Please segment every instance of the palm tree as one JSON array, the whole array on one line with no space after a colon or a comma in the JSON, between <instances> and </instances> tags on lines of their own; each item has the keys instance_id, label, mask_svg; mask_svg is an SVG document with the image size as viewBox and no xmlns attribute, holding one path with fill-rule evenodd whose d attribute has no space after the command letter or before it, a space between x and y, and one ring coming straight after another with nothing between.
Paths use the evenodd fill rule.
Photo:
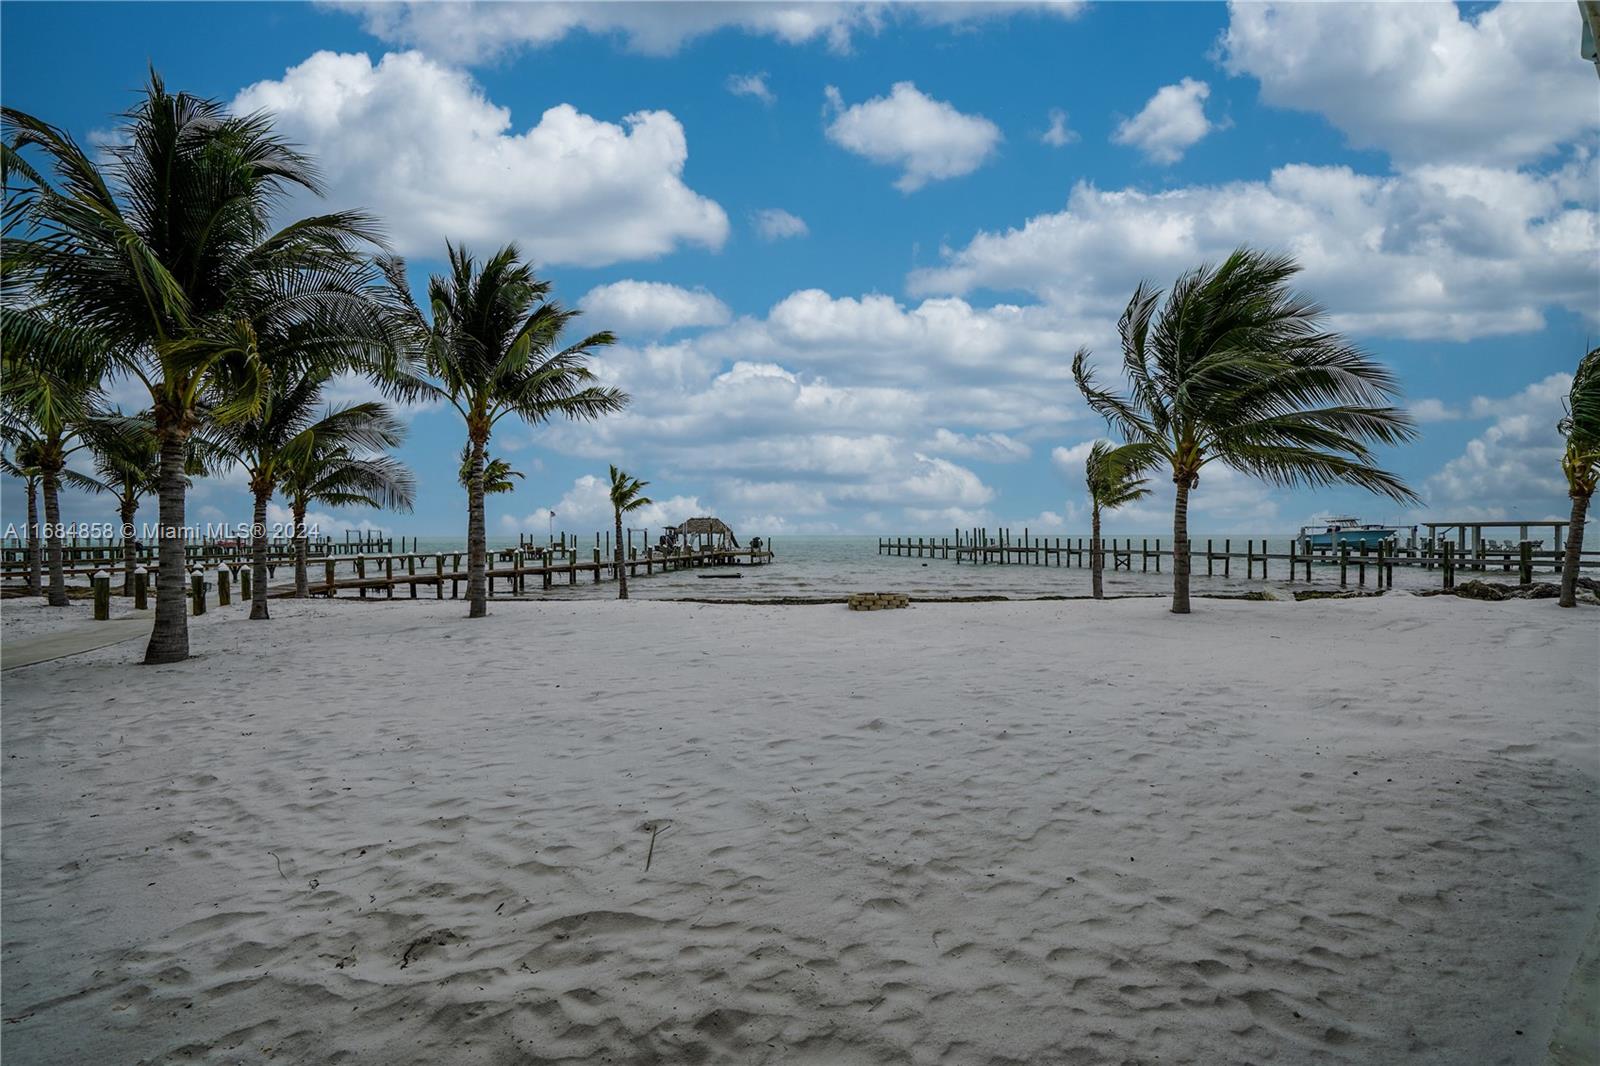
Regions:
<instances>
[{"instance_id":1,"label":"palm tree","mask_svg":"<svg viewBox=\"0 0 1600 1066\"><path fill-rule=\"evenodd\" d=\"M133 416L111 415L96 419L89 431L90 444L94 452L95 479L116 497L123 544L123 595L131 595L137 562L135 518L141 499L158 493L160 481L160 448L151 414L144 412ZM209 453L204 441L191 436L185 470L188 478L207 474L206 460Z\"/></svg>"},{"instance_id":2,"label":"palm tree","mask_svg":"<svg viewBox=\"0 0 1600 1066\"><path fill-rule=\"evenodd\" d=\"M486 457L483 472L483 491L485 496L511 493L515 488L514 480L524 480L524 474L510 467L509 460L497 457ZM464 447L461 454L461 463L458 479L464 489L470 488L471 460L471 447Z\"/></svg>"},{"instance_id":3,"label":"palm tree","mask_svg":"<svg viewBox=\"0 0 1600 1066\"><path fill-rule=\"evenodd\" d=\"M246 470L253 501L252 540L252 621L269 619L267 599L268 505L289 469L317 451L320 444L362 451L376 451L397 445L404 438L404 427L384 403L373 401L327 410L317 417L329 368L300 368L298 373L286 366L272 375L272 383L258 412L246 419L217 426L212 432L218 450ZM300 535L303 515L291 533Z\"/></svg>"},{"instance_id":4,"label":"palm tree","mask_svg":"<svg viewBox=\"0 0 1600 1066\"><path fill-rule=\"evenodd\" d=\"M311 506L360 506L409 511L415 500L415 482L409 469L389 455L365 454L355 451L336 433L316 436L308 445L294 449L283 466L282 491L291 508L295 549L295 598L308 598L306 513ZM384 446L396 446L402 437L397 419L394 432Z\"/></svg>"},{"instance_id":5,"label":"palm tree","mask_svg":"<svg viewBox=\"0 0 1600 1066\"><path fill-rule=\"evenodd\" d=\"M52 342L50 322L70 322L110 359L115 373L133 378L148 390L160 450L159 517L160 556L155 623L144 661L173 662L188 657L184 542L187 442L199 424L206 394L221 398L210 414L223 423L255 413L265 389L254 331L266 322L279 336L297 328L315 333L329 317L360 318L381 348L382 308L351 283L365 249L380 241L375 225L361 212L341 212L305 218L273 232L270 218L291 190L321 191L310 161L277 135L266 115L233 116L217 101L169 91L152 70L145 92L124 120L114 146L90 156L64 131L19 110L4 108L6 197L4 262L8 294L2 339L8 348L22 342L43 348ZM50 180L27 163L24 150L38 151L53 172Z\"/></svg>"},{"instance_id":6,"label":"palm tree","mask_svg":"<svg viewBox=\"0 0 1600 1066\"><path fill-rule=\"evenodd\" d=\"M487 447L495 424L511 414L537 425L559 416L589 420L623 409L629 398L618 389L599 385L588 363L595 349L614 343L611 332L599 332L562 348L561 333L580 312L563 308L550 297L550 282L538 280L510 243L480 265L465 249L447 244L449 272L432 276L428 285L431 324L412 300L400 259L385 260L394 302L410 323L413 343L408 363L387 368L384 383L400 400L444 399L463 417L467 431L468 479L469 618L487 614L484 472Z\"/></svg>"},{"instance_id":7,"label":"palm tree","mask_svg":"<svg viewBox=\"0 0 1600 1066\"><path fill-rule=\"evenodd\" d=\"M91 446L91 430L100 400L98 362L77 352L66 358L52 359L58 352L44 352L24 340L6 349L0 397L4 402L3 420L9 434L28 438L31 463L37 468L45 515L45 540L49 573L47 601L50 606L68 607L60 507L60 489L65 486L95 493L105 490L104 484L67 468L72 455Z\"/></svg>"},{"instance_id":8,"label":"palm tree","mask_svg":"<svg viewBox=\"0 0 1600 1066\"><path fill-rule=\"evenodd\" d=\"M1101 510L1112 510L1149 496L1148 480L1140 475L1152 460L1145 447L1135 444L1117 447L1103 440L1095 440L1085 464L1085 477L1092 508L1091 552L1092 596L1097 599L1104 598L1102 584L1104 557L1101 535Z\"/></svg>"},{"instance_id":9,"label":"palm tree","mask_svg":"<svg viewBox=\"0 0 1600 1066\"><path fill-rule=\"evenodd\" d=\"M1576 604L1576 590L1588 505L1600 481L1600 347L1588 352L1580 362L1571 387L1567 405L1568 413L1558 427L1567 440L1561 464L1569 486L1571 512L1563 563L1559 605L1573 608Z\"/></svg>"},{"instance_id":10,"label":"palm tree","mask_svg":"<svg viewBox=\"0 0 1600 1066\"><path fill-rule=\"evenodd\" d=\"M134 572L137 564L134 521L141 498L157 492L159 488L160 456L159 441L155 434L153 420L146 417L128 418L122 432L103 435L94 445L94 464L97 477L116 498L123 548L123 595L132 595Z\"/></svg>"},{"instance_id":11,"label":"palm tree","mask_svg":"<svg viewBox=\"0 0 1600 1066\"><path fill-rule=\"evenodd\" d=\"M40 595L43 589L42 572L42 554L39 535L38 490L42 474L37 461L37 442L22 435L11 444L12 454L7 455L0 451L0 470L24 482L27 496L27 549L29 566L26 587L29 595Z\"/></svg>"},{"instance_id":12,"label":"palm tree","mask_svg":"<svg viewBox=\"0 0 1600 1066\"><path fill-rule=\"evenodd\" d=\"M630 476L613 465L609 467L610 484L609 497L614 510L615 528L615 556L616 572L619 588L619 599L629 599L624 553L622 515L650 505L653 501L642 495L642 491L649 483Z\"/></svg>"},{"instance_id":13,"label":"palm tree","mask_svg":"<svg viewBox=\"0 0 1600 1066\"><path fill-rule=\"evenodd\" d=\"M1216 462L1282 486L1353 484L1405 503L1417 498L1398 476L1378 468L1367 442L1396 444L1416 435L1408 415L1389 401L1399 392L1392 374L1338 334L1323 329L1324 310L1287 286L1299 268L1291 257L1240 248L1218 266L1206 265L1179 276L1163 304L1160 292L1141 282L1118 323L1130 393L1125 397L1097 387L1084 348L1072 362L1075 381L1091 407L1132 442L1147 446L1155 462L1169 469L1175 486L1173 613L1189 613L1190 560L1187 515L1189 495L1197 486L1203 466Z\"/></svg>"}]
</instances>

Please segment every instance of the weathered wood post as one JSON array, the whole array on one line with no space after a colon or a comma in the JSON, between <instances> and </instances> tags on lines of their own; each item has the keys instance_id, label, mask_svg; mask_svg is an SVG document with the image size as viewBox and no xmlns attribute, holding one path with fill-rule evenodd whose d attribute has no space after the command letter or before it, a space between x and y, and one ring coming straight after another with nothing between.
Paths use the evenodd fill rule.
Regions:
<instances>
[{"instance_id":1,"label":"weathered wood post","mask_svg":"<svg viewBox=\"0 0 1600 1066\"><path fill-rule=\"evenodd\" d=\"M444 588L444 562L442 553L435 553L434 558L435 585L436 593L436 600L442 600Z\"/></svg>"},{"instance_id":2,"label":"weathered wood post","mask_svg":"<svg viewBox=\"0 0 1600 1066\"><path fill-rule=\"evenodd\" d=\"M1340 587L1347 587L1347 571L1350 555L1348 542L1341 542L1339 546L1340 558Z\"/></svg>"},{"instance_id":3,"label":"weathered wood post","mask_svg":"<svg viewBox=\"0 0 1600 1066\"><path fill-rule=\"evenodd\" d=\"M394 558L392 554L385 557L386 598L392 599L394 595Z\"/></svg>"},{"instance_id":4,"label":"weathered wood post","mask_svg":"<svg viewBox=\"0 0 1600 1066\"><path fill-rule=\"evenodd\" d=\"M242 567L239 573L241 598L246 602L250 602L253 580L253 571L247 567ZM221 586L219 582L219 603L227 602L221 599Z\"/></svg>"},{"instance_id":5,"label":"weathered wood post","mask_svg":"<svg viewBox=\"0 0 1600 1066\"><path fill-rule=\"evenodd\" d=\"M1358 563L1358 585L1365 588L1366 571L1368 550L1368 545L1364 537L1361 543L1360 557Z\"/></svg>"},{"instance_id":6,"label":"weathered wood post","mask_svg":"<svg viewBox=\"0 0 1600 1066\"><path fill-rule=\"evenodd\" d=\"M598 546L593 549L594 579L594 583L598 585L601 581L601 550Z\"/></svg>"},{"instance_id":7,"label":"weathered wood post","mask_svg":"<svg viewBox=\"0 0 1600 1066\"><path fill-rule=\"evenodd\" d=\"M335 577L336 561L332 558L328 558L324 560L324 573L326 584L326 595L331 598L336 595Z\"/></svg>"},{"instance_id":8,"label":"weathered wood post","mask_svg":"<svg viewBox=\"0 0 1600 1066\"><path fill-rule=\"evenodd\" d=\"M1385 588L1385 543L1380 540L1376 547L1376 584L1379 589Z\"/></svg>"},{"instance_id":9,"label":"weathered wood post","mask_svg":"<svg viewBox=\"0 0 1600 1066\"><path fill-rule=\"evenodd\" d=\"M1231 538L1226 538L1224 542L1224 551L1223 555L1224 569L1224 578L1231 577Z\"/></svg>"},{"instance_id":10,"label":"weathered wood post","mask_svg":"<svg viewBox=\"0 0 1600 1066\"><path fill-rule=\"evenodd\" d=\"M1442 571L1443 575L1443 588L1447 590L1453 589L1455 584L1454 563L1454 544L1446 539L1443 545Z\"/></svg>"},{"instance_id":11,"label":"weathered wood post","mask_svg":"<svg viewBox=\"0 0 1600 1066\"><path fill-rule=\"evenodd\" d=\"M1532 543L1524 538L1519 545L1520 559L1519 576L1520 586L1529 587L1533 581L1533 564Z\"/></svg>"},{"instance_id":12,"label":"weathered wood post","mask_svg":"<svg viewBox=\"0 0 1600 1066\"><path fill-rule=\"evenodd\" d=\"M93 619L99 621L106 621L110 619L110 573L103 569L96 572L93 577Z\"/></svg>"},{"instance_id":13,"label":"weathered wood post","mask_svg":"<svg viewBox=\"0 0 1600 1066\"><path fill-rule=\"evenodd\" d=\"M197 616L205 614L206 608L205 583L204 573L198 568L191 573L191 587L192 613Z\"/></svg>"},{"instance_id":14,"label":"weathered wood post","mask_svg":"<svg viewBox=\"0 0 1600 1066\"><path fill-rule=\"evenodd\" d=\"M358 580L363 583L358 586L358 594L360 598L366 598L367 594L367 590L364 583L366 575L366 562L364 554L357 556L355 560L355 567Z\"/></svg>"},{"instance_id":15,"label":"weathered wood post","mask_svg":"<svg viewBox=\"0 0 1600 1066\"><path fill-rule=\"evenodd\" d=\"M415 578L417 567L417 558L415 554L411 554L406 557L407 567L407 576L410 578ZM417 583L414 579L408 582L409 588L409 598L415 599L418 598Z\"/></svg>"},{"instance_id":16,"label":"weathered wood post","mask_svg":"<svg viewBox=\"0 0 1600 1066\"><path fill-rule=\"evenodd\" d=\"M1297 538L1291 538L1289 545L1289 581L1291 584L1295 581L1296 565L1297 561L1296 552Z\"/></svg>"},{"instance_id":17,"label":"weathered wood post","mask_svg":"<svg viewBox=\"0 0 1600 1066\"><path fill-rule=\"evenodd\" d=\"M148 569L143 565L136 567L134 574L134 606L136 610L148 610Z\"/></svg>"},{"instance_id":18,"label":"weathered wood post","mask_svg":"<svg viewBox=\"0 0 1600 1066\"><path fill-rule=\"evenodd\" d=\"M231 573L225 564L219 566L217 570L217 585L219 606L224 607L229 606L231 602ZM244 579L242 575L245 571L241 570L241 583Z\"/></svg>"}]
</instances>

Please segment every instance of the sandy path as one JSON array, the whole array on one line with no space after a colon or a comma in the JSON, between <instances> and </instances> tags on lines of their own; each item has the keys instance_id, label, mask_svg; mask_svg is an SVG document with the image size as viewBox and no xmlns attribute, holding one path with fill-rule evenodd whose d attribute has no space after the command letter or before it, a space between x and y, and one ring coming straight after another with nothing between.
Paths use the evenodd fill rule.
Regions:
<instances>
[{"instance_id":1,"label":"sandy path","mask_svg":"<svg viewBox=\"0 0 1600 1066\"><path fill-rule=\"evenodd\" d=\"M267 626L233 615L195 631L199 659L175 667L135 668L127 645L4 675L4 1037L6 1062L739 1063L1540 1063L1576 951L1600 903L1599 611L1396 597L1287 605L1205 602L1191 619L1172 618L1154 601L927 606L892 612L642 603L508 603L470 624L457 603L275 604Z\"/></svg>"}]
</instances>

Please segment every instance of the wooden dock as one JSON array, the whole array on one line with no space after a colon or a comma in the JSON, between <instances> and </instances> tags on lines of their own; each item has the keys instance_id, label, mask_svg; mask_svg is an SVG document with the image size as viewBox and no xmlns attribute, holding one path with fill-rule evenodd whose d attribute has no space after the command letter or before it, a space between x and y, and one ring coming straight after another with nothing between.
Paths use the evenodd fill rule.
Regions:
<instances>
[{"instance_id":1,"label":"wooden dock","mask_svg":"<svg viewBox=\"0 0 1600 1066\"><path fill-rule=\"evenodd\" d=\"M1521 585L1532 585L1536 573L1560 574L1565 545L1546 549L1525 538L1515 548L1495 547L1478 538L1470 550L1460 549L1455 541L1443 539L1411 546L1367 545L1305 549L1296 538L1288 538L1288 551L1270 552L1268 540L1244 539L1244 551L1235 550L1233 537L1189 542L1191 575L1204 576L1232 577L1235 562L1243 563L1245 579L1313 582L1316 571L1330 575L1335 567L1339 586L1347 587L1353 574L1358 587L1367 585L1369 565L1377 588L1392 587L1395 567L1440 570L1444 588L1453 588L1458 572L1516 572ZM953 560L956 564L1091 567L1094 547L1090 537L1039 537L1024 529L1019 539L1011 530L957 530L954 537L878 538L879 555ZM1169 567L1175 554L1170 539L1164 549L1162 538L1102 538L1101 547L1106 572L1162 573L1164 560ZM1580 568L1600 568L1600 550L1580 553Z\"/></svg>"},{"instance_id":2,"label":"wooden dock","mask_svg":"<svg viewBox=\"0 0 1600 1066\"><path fill-rule=\"evenodd\" d=\"M534 590L551 590L558 585L575 586L583 576L595 584L616 579L623 568L630 578L704 567L767 565L775 559L771 549L733 549L708 546L669 552L653 548L633 549L620 565L614 558L603 558L597 548L590 559L581 561L577 552L569 550L555 556L538 549L500 549L491 551L486 573L488 595L526 595L534 578ZM432 587L435 598L442 599L447 584L452 598L459 598L468 579L466 552L358 556L351 560L355 573L351 578L337 578L335 560L324 560L321 580L312 580L308 588L312 595L336 596L340 591L354 591L362 598L375 591L393 599L397 589L406 588L410 598L418 598L418 587ZM275 598L293 595L291 590L274 590Z\"/></svg>"},{"instance_id":3,"label":"wooden dock","mask_svg":"<svg viewBox=\"0 0 1600 1066\"><path fill-rule=\"evenodd\" d=\"M64 537L60 549L67 577L89 577L103 568L117 575L126 564L125 545L120 539ZM418 538L368 536L335 541L328 537L306 538L307 560L314 565L326 559L349 560L360 554L383 554L404 551L408 539L414 550ZM185 543L186 566L191 569L246 565L251 561L251 545L233 540L198 540ZM29 565L27 545L14 537L0 544L0 581L26 581ZM275 537L267 542L268 567L293 566L295 555L294 541ZM159 565L159 545L136 542L133 563L153 572ZM41 543L41 557L47 572L50 547Z\"/></svg>"},{"instance_id":4,"label":"wooden dock","mask_svg":"<svg viewBox=\"0 0 1600 1066\"><path fill-rule=\"evenodd\" d=\"M537 547L524 538L522 547L489 549L486 572L489 595L518 595L578 584L581 579L595 584L616 579L620 568L632 579L688 569L771 564L775 557L769 543L759 548L733 548L710 542L670 549L626 543L621 567L610 552L610 535L597 535L594 549L579 550L576 538L563 534L560 539ZM433 588L435 598L460 597L468 580L468 554L464 549L445 552L393 551L394 539L373 540L346 545L324 540L315 554L307 552L308 590L311 595L332 596L348 591L364 598L374 593L393 599L398 588L417 599L419 588ZM113 588L120 591L125 560L121 542L62 545L66 576L87 580L102 569L112 575ZM186 567L214 573L221 567L232 572L250 567L250 546L205 544L188 546ZM292 582L294 558L293 543L273 542L268 547L269 596L280 599L294 595L292 583L286 585L279 572L285 571ZM0 578L10 587L25 583L29 571L25 548L0 546ZM136 553L136 564L146 570L151 589L160 563L156 549L149 547Z\"/></svg>"}]
</instances>

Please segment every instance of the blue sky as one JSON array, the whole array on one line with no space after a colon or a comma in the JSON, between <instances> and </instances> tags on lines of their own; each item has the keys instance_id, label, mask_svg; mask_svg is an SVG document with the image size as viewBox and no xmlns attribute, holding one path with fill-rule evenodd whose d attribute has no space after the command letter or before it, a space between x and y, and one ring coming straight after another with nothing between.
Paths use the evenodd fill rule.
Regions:
<instances>
[{"instance_id":1,"label":"blue sky","mask_svg":"<svg viewBox=\"0 0 1600 1066\"><path fill-rule=\"evenodd\" d=\"M636 400L628 413L595 426L501 427L491 448L529 475L515 494L489 502L490 532L542 531L550 508L568 530L601 529L606 515L599 478L611 461L652 482L649 526L709 511L752 533L934 531L985 523L1085 532L1080 459L1102 427L1075 395L1068 364L1079 344L1113 357L1115 315L1141 277L1167 285L1178 272L1245 242L1294 252L1306 265L1303 284L1350 334L1398 370L1424 436L1386 456L1442 518L1566 515L1554 429L1568 372L1600 333L1600 78L1578 55L1579 11L1561 3L1505 5L1151 5L565 4L559 5L7 4L2 10L4 100L88 138L112 128L152 63L172 86L276 113L284 130L321 160L334 206L376 210L420 286L450 237L483 252L514 238L593 329L612 328L623 340L598 366ZM1287 530L1328 509L1398 518L1394 505L1353 492L1283 492L1210 467L1194 499L1192 525L1205 532ZM323 515L325 531L365 522L427 536L464 530L465 500L453 477L463 431L449 410L413 410L403 455L421 483L416 515ZM189 511L196 521L247 521L242 477L198 484ZM1156 531L1169 524L1165 494L1110 521L1113 531ZM67 520L109 518L101 502L70 497ZM21 488L4 485L6 518L21 514ZM366 396L362 382L339 382L338 397Z\"/></svg>"}]
</instances>

